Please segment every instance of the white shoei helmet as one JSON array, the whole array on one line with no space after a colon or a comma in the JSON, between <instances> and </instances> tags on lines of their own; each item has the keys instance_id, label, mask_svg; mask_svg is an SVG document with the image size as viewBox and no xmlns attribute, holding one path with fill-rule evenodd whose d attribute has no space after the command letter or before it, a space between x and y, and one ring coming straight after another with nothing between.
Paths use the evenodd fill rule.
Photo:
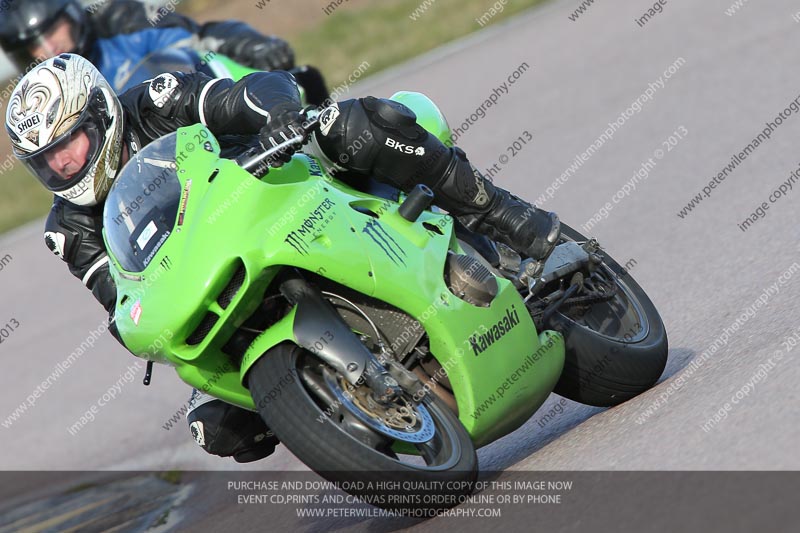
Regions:
<instances>
[{"instance_id":1,"label":"white shoei helmet","mask_svg":"<svg viewBox=\"0 0 800 533\"><path fill-rule=\"evenodd\" d=\"M123 123L121 105L112 88L91 62L76 54L61 54L38 65L20 80L10 97L5 120L6 129L12 141L14 154L37 178L49 191L75 204L87 206L103 203L120 165ZM59 150L81 133L85 133L87 139L79 137L85 144L88 138L88 149L85 162L76 172L63 176L49 165Z\"/></svg>"}]
</instances>

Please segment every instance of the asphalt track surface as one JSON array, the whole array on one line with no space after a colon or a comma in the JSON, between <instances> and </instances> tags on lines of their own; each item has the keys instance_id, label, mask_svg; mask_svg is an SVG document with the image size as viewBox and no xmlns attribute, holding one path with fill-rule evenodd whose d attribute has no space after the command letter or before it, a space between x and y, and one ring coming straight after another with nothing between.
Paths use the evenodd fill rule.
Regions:
<instances>
[{"instance_id":1,"label":"asphalt track surface","mask_svg":"<svg viewBox=\"0 0 800 533\"><path fill-rule=\"evenodd\" d=\"M494 182L534 201L616 120L625 119L543 204L575 228L583 225L609 201L613 209L589 231L619 262L626 263L661 312L670 338L670 358L661 382L652 390L612 410L586 407L554 396L524 427L479 451L481 470L505 471L494 480L508 479L512 471L591 470L613 471L796 470L800 467L797 353L788 340L799 330L800 277L798 206L800 181L774 204L767 198L800 167L797 145L800 117L793 112L683 219L680 210L800 95L797 6L789 0L745 3L733 16L725 15L732 2L671 0L641 28L635 21L653 4L628 0L594 3L575 21L568 19L579 1L553 2L356 85L348 96L388 96L401 88L422 91L439 103L453 128L460 126L523 62L530 66L458 141L478 167L489 168L504 156ZM0 470L306 470L283 448L263 462L243 466L206 455L191 439L182 420L170 431L162 427L187 400L189 390L168 367L156 367L151 387L140 385L144 365L124 375L137 362L106 333L16 420L6 419L103 320L103 312L90 295L44 247L39 221L0 237L0 284L0 327L13 319L20 324L0 346L4 369L0 374ZM263 530L275 528L389 530L412 526L425 530L449 526L447 517L419 523L383 518L299 520L290 506L273 510L267 519L257 506L239 506L221 481L210 482L198 474L194 494L171 513L176 529ZM551 531L581 531L615 523L606 508L585 504L576 515L559 506L541 507L535 522ZM654 502L617 507L629 522L662 530L681 522L691 531L690 509L701 507L705 494L673 516ZM46 490L23 474L0 487L0 502L25 501ZM460 528L529 529L531 517L510 513L493 521L458 522ZM97 412L96 419L72 435L67 429L116 383L120 392ZM612 199L651 157L655 164L617 204ZM769 204L765 214L743 232L739 226L763 201ZM781 506L768 530L784 530L787 508ZM534 137L515 156L509 148L527 130ZM730 499L733 516L758 516ZM727 530L747 530L753 523L731 519ZM641 110L624 113L639 100ZM796 500L796 492L780 493L785 498ZM677 494L685 484L674 479Z\"/></svg>"}]
</instances>

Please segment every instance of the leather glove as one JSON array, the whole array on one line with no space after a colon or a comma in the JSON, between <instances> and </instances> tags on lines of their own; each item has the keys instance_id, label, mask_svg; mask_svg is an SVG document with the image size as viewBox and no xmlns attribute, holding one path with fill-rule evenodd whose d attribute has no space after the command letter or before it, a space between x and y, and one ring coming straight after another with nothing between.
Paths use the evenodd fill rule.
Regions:
<instances>
[{"instance_id":1,"label":"leather glove","mask_svg":"<svg viewBox=\"0 0 800 533\"><path fill-rule=\"evenodd\" d=\"M237 58L248 58L246 63L251 67L263 70L287 70L294 67L294 53L287 42L279 38L272 36L253 35L236 43Z\"/></svg>"},{"instance_id":2,"label":"leather glove","mask_svg":"<svg viewBox=\"0 0 800 533\"><path fill-rule=\"evenodd\" d=\"M280 152L270 157L271 166L279 166L290 161L292 156L297 150L307 139L307 133L303 127L305 118L299 110L286 110L272 117L270 121L260 130L259 136L262 147L266 150L283 143L294 137L299 135L303 137L303 142L286 147Z\"/></svg>"}]
</instances>

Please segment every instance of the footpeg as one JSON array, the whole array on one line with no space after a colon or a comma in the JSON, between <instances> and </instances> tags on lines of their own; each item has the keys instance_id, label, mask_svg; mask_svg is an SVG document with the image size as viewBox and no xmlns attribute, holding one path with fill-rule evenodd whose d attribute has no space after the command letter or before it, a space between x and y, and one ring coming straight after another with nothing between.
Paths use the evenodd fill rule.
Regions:
<instances>
[{"instance_id":1,"label":"footpeg","mask_svg":"<svg viewBox=\"0 0 800 533\"><path fill-rule=\"evenodd\" d=\"M544 270L545 261L538 261L531 259L526 259L522 264L521 272L518 278L518 286L527 286L528 291L528 295L525 299L525 303L532 297L539 292L544 285L544 281L541 276Z\"/></svg>"},{"instance_id":2,"label":"footpeg","mask_svg":"<svg viewBox=\"0 0 800 533\"><path fill-rule=\"evenodd\" d=\"M497 241L495 244L499 257L499 263L498 267L504 271L516 274L520 272L522 261L521 256L509 246Z\"/></svg>"}]
</instances>

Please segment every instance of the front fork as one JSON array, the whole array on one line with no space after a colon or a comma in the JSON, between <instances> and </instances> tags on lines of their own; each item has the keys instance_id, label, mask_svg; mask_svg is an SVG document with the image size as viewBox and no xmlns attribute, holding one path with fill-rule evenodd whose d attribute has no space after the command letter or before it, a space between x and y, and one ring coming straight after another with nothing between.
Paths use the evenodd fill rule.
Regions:
<instances>
[{"instance_id":1,"label":"front fork","mask_svg":"<svg viewBox=\"0 0 800 533\"><path fill-rule=\"evenodd\" d=\"M415 376L393 360L387 361L390 370L365 346L330 303L322 295L320 291L298 276L281 284L280 291L289 302L297 308L293 325L293 335L298 345L313 353L340 373L348 382L357 387L363 382L372 390L375 400L382 404L387 405L398 399L404 388L413 393L422 388L422 384Z\"/></svg>"}]
</instances>

